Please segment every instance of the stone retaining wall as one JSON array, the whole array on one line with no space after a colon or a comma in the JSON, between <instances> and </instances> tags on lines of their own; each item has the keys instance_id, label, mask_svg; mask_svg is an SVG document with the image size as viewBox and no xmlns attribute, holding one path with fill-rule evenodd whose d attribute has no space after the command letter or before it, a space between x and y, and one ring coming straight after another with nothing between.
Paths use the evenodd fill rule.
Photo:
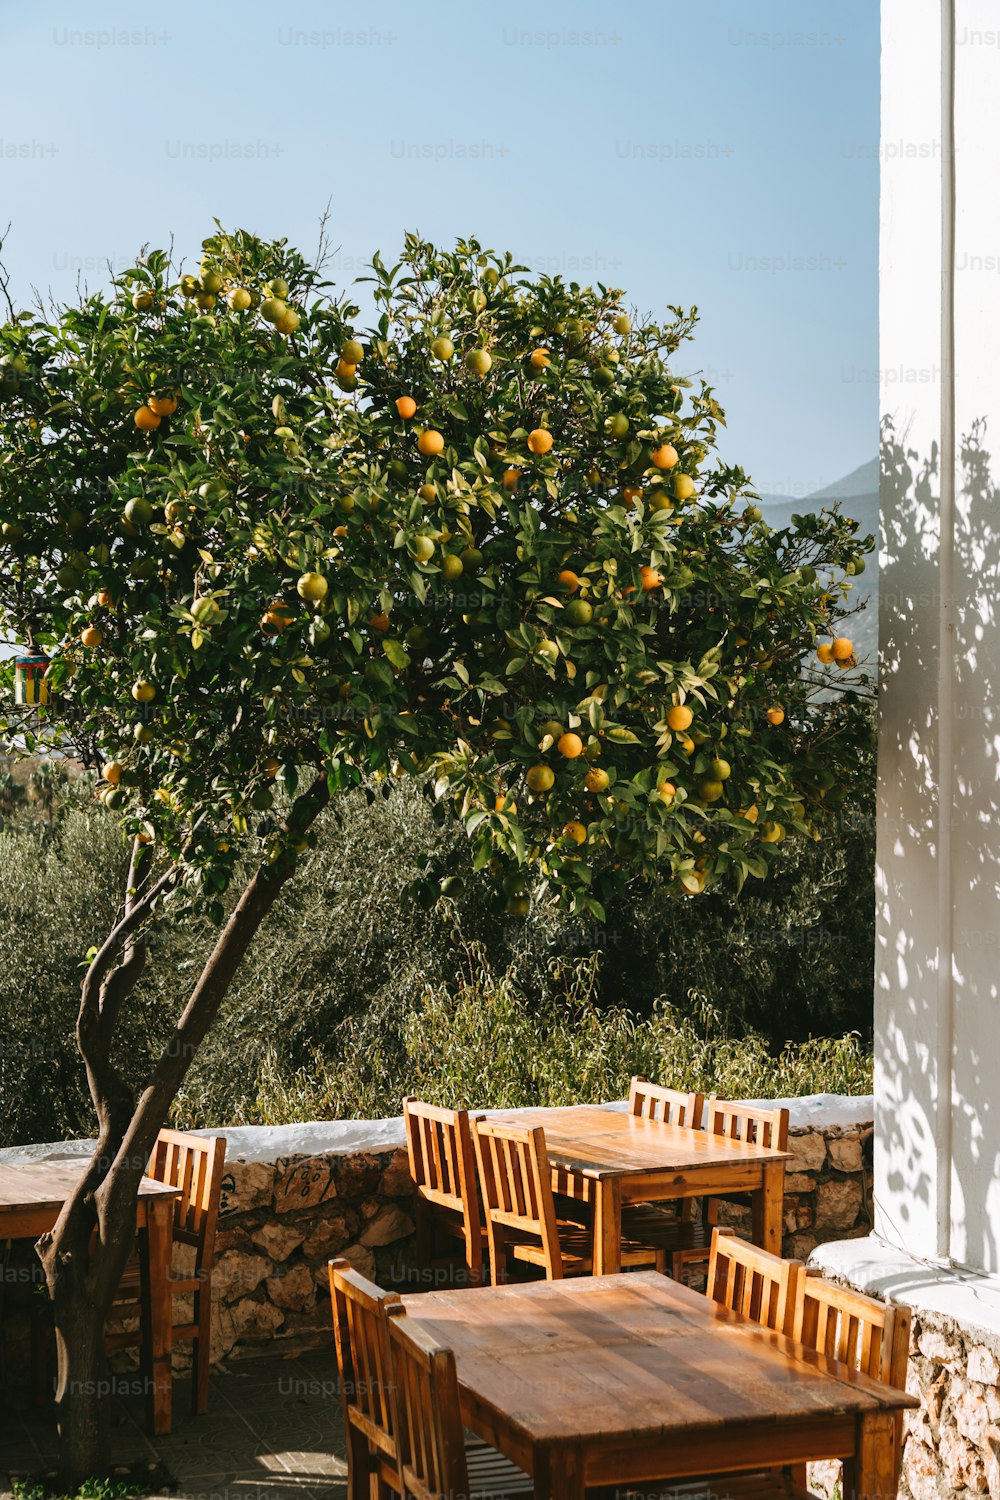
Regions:
<instances>
[{"instance_id":1,"label":"stone retaining wall","mask_svg":"<svg viewBox=\"0 0 1000 1500\"><path fill-rule=\"evenodd\" d=\"M413 1261L413 1191L404 1150L394 1145L375 1149L283 1158L273 1162L235 1159L228 1162L222 1197L213 1292L213 1359L236 1356L277 1341L293 1346L324 1340L330 1336L327 1260L338 1254L384 1285L415 1289L430 1285ZM818 1243L868 1234L871 1226L871 1125L792 1130L785 1207L784 1254L805 1258ZM749 1210L733 1207L724 1214L728 1222L749 1222Z\"/></svg>"}]
</instances>

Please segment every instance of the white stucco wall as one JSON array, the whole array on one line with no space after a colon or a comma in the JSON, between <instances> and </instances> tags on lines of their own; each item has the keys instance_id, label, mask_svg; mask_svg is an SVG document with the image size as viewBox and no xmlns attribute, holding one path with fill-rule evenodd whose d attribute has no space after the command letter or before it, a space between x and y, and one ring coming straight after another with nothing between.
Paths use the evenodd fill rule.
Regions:
<instances>
[{"instance_id":1,"label":"white stucco wall","mask_svg":"<svg viewBox=\"0 0 1000 1500\"><path fill-rule=\"evenodd\" d=\"M992 489L1000 476L1000 15L993 0L883 0L883 156L880 342L883 416L892 418L895 437L883 447L880 640L882 681L877 896L875 1225L884 1238L919 1255L948 1257L993 1272L1000 1270L1000 787L1000 743L995 722L1000 659L997 595L1000 578L1000 502ZM982 420L981 451L973 436Z\"/></svg>"}]
</instances>

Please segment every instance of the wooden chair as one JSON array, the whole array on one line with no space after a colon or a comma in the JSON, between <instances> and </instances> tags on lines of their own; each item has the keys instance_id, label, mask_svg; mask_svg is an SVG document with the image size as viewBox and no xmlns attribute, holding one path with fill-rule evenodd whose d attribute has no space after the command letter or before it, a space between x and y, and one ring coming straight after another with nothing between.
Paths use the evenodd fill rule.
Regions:
<instances>
[{"instance_id":1,"label":"wooden chair","mask_svg":"<svg viewBox=\"0 0 1000 1500\"><path fill-rule=\"evenodd\" d=\"M675 1279L682 1279L686 1255L695 1256L700 1250L707 1261L708 1238L703 1219L696 1212L696 1199L687 1198L625 1207L622 1220L624 1237L650 1245L661 1252ZM639 1074L631 1079L629 1098L629 1113L635 1116L691 1129L702 1129L704 1096L696 1091L686 1092L651 1083Z\"/></svg>"},{"instance_id":2,"label":"wooden chair","mask_svg":"<svg viewBox=\"0 0 1000 1500\"><path fill-rule=\"evenodd\" d=\"M788 1132L788 1110L784 1106L766 1109L723 1101L712 1097L705 1104L704 1127L708 1132L731 1139L783 1151L787 1150ZM749 1202L746 1194L720 1194L706 1197L702 1206L703 1235L698 1243L680 1250L673 1258L673 1273L676 1279L686 1280L692 1269L707 1264L711 1233L718 1221L719 1204L724 1202L742 1204Z\"/></svg>"},{"instance_id":3,"label":"wooden chair","mask_svg":"<svg viewBox=\"0 0 1000 1500\"><path fill-rule=\"evenodd\" d=\"M792 1334L796 1340L900 1390L906 1387L911 1317L909 1309L889 1305L808 1274L799 1276L794 1303ZM803 1463L785 1471L765 1471L698 1480L663 1489L663 1500L715 1500L722 1493L734 1500L815 1500L807 1482L807 1467ZM903 1417L898 1414L893 1495L898 1487L901 1468ZM846 1473L840 1492L850 1493L852 1476Z\"/></svg>"},{"instance_id":4,"label":"wooden chair","mask_svg":"<svg viewBox=\"0 0 1000 1500\"><path fill-rule=\"evenodd\" d=\"M793 1332L800 1281L805 1275L804 1263L796 1260L785 1260L745 1241L730 1231L716 1227L713 1231L709 1257L707 1296L767 1329L789 1335Z\"/></svg>"},{"instance_id":5,"label":"wooden chair","mask_svg":"<svg viewBox=\"0 0 1000 1500\"><path fill-rule=\"evenodd\" d=\"M415 1318L392 1315L387 1322L393 1359L399 1441L399 1484L402 1495L418 1500L505 1500L509 1497L530 1497L534 1491L531 1478L488 1444L464 1439L454 1352L436 1344Z\"/></svg>"},{"instance_id":6,"label":"wooden chair","mask_svg":"<svg viewBox=\"0 0 1000 1500\"><path fill-rule=\"evenodd\" d=\"M344 1414L349 1470L349 1493L368 1493L377 1498L400 1493L395 1400L387 1315L391 1311L402 1313L400 1295L386 1292L356 1271L346 1260L330 1260L329 1275L334 1332Z\"/></svg>"},{"instance_id":7,"label":"wooden chair","mask_svg":"<svg viewBox=\"0 0 1000 1500\"><path fill-rule=\"evenodd\" d=\"M543 1269L546 1280L591 1273L593 1266L593 1240L590 1228L557 1219L550 1167L543 1127L520 1128L477 1117L472 1125L493 1281L496 1286L507 1280L507 1256ZM621 1266L662 1268L662 1254L649 1246L623 1240Z\"/></svg>"},{"instance_id":8,"label":"wooden chair","mask_svg":"<svg viewBox=\"0 0 1000 1500\"><path fill-rule=\"evenodd\" d=\"M468 1111L443 1109L408 1097L402 1100L410 1173L417 1189L416 1210L416 1255L421 1267L435 1264L434 1231L438 1226L463 1244L466 1279L471 1286L482 1282L483 1229Z\"/></svg>"},{"instance_id":9,"label":"wooden chair","mask_svg":"<svg viewBox=\"0 0 1000 1500\"><path fill-rule=\"evenodd\" d=\"M137 1314L137 1328L113 1331L105 1337L108 1350L139 1346L145 1350L147 1342L146 1320L143 1314L145 1298L188 1296L193 1298L192 1320L173 1324L172 1340L193 1342L192 1410L198 1415L207 1411L211 1339L212 1280L216 1231L226 1150L225 1136L204 1137L162 1128L147 1167L147 1176L181 1189L174 1206L173 1244L194 1247L193 1267L172 1274L168 1286L143 1289L140 1258L134 1253L126 1266L112 1307L112 1319L128 1319Z\"/></svg>"}]
</instances>

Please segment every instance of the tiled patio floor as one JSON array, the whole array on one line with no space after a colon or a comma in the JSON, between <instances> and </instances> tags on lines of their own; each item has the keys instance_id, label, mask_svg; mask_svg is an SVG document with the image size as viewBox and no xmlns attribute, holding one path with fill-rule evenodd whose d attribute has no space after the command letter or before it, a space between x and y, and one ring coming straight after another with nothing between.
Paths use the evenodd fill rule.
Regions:
<instances>
[{"instance_id":1,"label":"tiled patio floor","mask_svg":"<svg viewBox=\"0 0 1000 1500\"><path fill-rule=\"evenodd\" d=\"M113 1407L113 1456L115 1464L162 1464L177 1483L170 1495L202 1500L345 1500L347 1491L343 1433L334 1354L332 1349L308 1351L292 1358L264 1357L233 1362L227 1373L212 1374L209 1412L200 1418L189 1415L187 1383L178 1382L175 1388L175 1426L172 1435L155 1439L148 1435L141 1405L136 1398L118 1398ZM0 1495L8 1495L10 1474L38 1473L54 1467L55 1435L51 1419L40 1413L16 1412L0 1401Z\"/></svg>"}]
</instances>

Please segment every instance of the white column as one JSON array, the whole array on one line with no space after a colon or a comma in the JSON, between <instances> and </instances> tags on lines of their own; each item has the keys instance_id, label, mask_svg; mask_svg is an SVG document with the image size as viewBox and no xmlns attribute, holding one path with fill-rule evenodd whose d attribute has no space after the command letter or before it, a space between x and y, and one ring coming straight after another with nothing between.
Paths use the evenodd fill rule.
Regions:
<instances>
[{"instance_id":1,"label":"white column","mask_svg":"<svg viewBox=\"0 0 1000 1500\"><path fill-rule=\"evenodd\" d=\"M882 689L880 723L876 981L876 1229L886 1239L922 1257L944 1256L985 1270L1000 1271L1000 740L994 721L1000 666L1000 498L992 490L1000 475L1000 11L993 0L883 0L883 155L880 344L882 411L895 428L884 444L880 628Z\"/></svg>"}]
</instances>

